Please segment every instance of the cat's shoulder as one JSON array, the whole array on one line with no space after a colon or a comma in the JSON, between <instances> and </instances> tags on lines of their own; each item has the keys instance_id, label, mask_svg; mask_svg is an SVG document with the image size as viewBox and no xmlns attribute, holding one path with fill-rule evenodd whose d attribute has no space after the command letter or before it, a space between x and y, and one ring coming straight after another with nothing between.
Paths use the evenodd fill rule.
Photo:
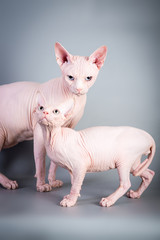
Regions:
<instances>
[{"instance_id":1,"label":"cat's shoulder","mask_svg":"<svg viewBox=\"0 0 160 240\"><path fill-rule=\"evenodd\" d=\"M53 78L41 84L44 85L48 85L57 83L61 81L61 77L56 77L58 78Z\"/></svg>"}]
</instances>

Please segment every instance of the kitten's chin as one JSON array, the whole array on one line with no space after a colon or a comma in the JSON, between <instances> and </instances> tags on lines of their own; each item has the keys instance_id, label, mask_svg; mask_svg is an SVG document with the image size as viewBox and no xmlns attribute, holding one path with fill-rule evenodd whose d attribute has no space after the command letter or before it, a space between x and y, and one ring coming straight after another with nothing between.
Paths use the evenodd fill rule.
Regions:
<instances>
[{"instance_id":1,"label":"kitten's chin","mask_svg":"<svg viewBox=\"0 0 160 240\"><path fill-rule=\"evenodd\" d=\"M49 126L49 122L45 119L42 119L40 122L40 124L47 126Z\"/></svg>"}]
</instances>

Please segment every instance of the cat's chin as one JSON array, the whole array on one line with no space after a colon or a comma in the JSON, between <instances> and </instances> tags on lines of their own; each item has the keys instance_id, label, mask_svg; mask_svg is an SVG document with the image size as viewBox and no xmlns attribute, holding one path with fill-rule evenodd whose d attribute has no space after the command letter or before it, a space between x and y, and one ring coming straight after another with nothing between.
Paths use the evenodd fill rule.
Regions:
<instances>
[{"instance_id":1,"label":"cat's chin","mask_svg":"<svg viewBox=\"0 0 160 240\"><path fill-rule=\"evenodd\" d=\"M88 91L78 93L75 91L73 91L74 94L78 96L81 96L86 94L87 92Z\"/></svg>"},{"instance_id":2,"label":"cat's chin","mask_svg":"<svg viewBox=\"0 0 160 240\"><path fill-rule=\"evenodd\" d=\"M49 122L45 119L42 119L40 122L40 124L47 126L49 126Z\"/></svg>"}]
</instances>

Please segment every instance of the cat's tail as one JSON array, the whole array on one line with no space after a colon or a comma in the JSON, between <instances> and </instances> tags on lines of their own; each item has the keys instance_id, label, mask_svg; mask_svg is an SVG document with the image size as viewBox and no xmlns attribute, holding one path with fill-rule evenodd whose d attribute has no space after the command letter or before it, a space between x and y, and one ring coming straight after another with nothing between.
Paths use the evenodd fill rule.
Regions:
<instances>
[{"instance_id":1,"label":"cat's tail","mask_svg":"<svg viewBox=\"0 0 160 240\"><path fill-rule=\"evenodd\" d=\"M148 158L145 159L136 169L132 172L133 176L140 176L142 172L144 172L148 167L151 163L155 154L156 146L154 141L153 139L152 145L150 147L150 153L148 154Z\"/></svg>"}]
</instances>

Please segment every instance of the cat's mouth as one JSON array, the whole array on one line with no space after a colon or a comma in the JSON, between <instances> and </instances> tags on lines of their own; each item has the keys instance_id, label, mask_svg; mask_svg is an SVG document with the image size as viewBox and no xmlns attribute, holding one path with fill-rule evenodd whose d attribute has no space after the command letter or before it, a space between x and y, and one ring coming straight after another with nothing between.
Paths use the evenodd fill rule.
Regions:
<instances>
[{"instance_id":1,"label":"cat's mouth","mask_svg":"<svg viewBox=\"0 0 160 240\"><path fill-rule=\"evenodd\" d=\"M79 96L83 95L87 93L86 91L82 91L80 92L74 91L73 93L78 96Z\"/></svg>"}]
</instances>

